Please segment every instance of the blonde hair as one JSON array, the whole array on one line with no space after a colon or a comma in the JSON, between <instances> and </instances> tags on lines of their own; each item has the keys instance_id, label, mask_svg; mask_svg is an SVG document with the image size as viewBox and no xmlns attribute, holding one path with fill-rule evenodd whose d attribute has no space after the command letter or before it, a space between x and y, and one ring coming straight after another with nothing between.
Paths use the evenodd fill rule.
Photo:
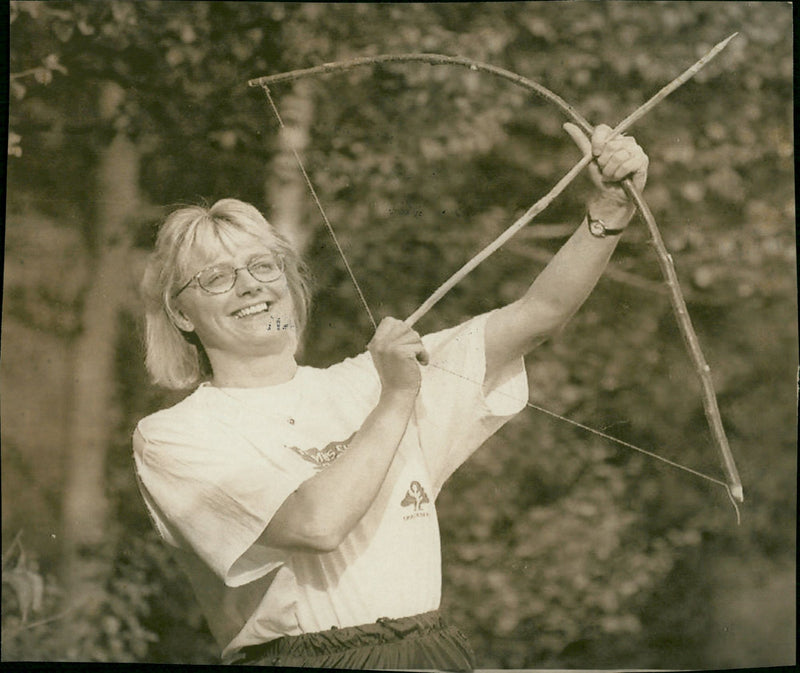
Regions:
<instances>
[{"instance_id":1,"label":"blonde hair","mask_svg":"<svg viewBox=\"0 0 800 673\"><path fill-rule=\"evenodd\" d=\"M141 285L145 308L145 329L146 367L154 383L173 389L190 388L211 375L211 365L196 334L179 330L174 320L172 302L174 294L196 269L190 266L211 258L235 233L244 233L259 239L283 259L288 288L294 305L298 342L306 325L310 304L310 288L307 270L299 256L288 241L272 227L255 207L240 200L230 198L217 201L210 207L196 205L179 208L168 216L159 230L154 250L148 262Z\"/></svg>"}]
</instances>

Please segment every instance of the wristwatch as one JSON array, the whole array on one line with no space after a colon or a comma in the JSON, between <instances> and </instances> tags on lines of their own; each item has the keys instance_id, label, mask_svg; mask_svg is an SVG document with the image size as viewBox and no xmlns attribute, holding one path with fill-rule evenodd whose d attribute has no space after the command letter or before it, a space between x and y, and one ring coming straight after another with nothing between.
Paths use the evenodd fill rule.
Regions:
<instances>
[{"instance_id":1,"label":"wristwatch","mask_svg":"<svg viewBox=\"0 0 800 673\"><path fill-rule=\"evenodd\" d=\"M593 218L589 212L587 212L586 217L587 225L590 232L594 237L603 238L619 235L626 229L624 228L613 229L608 227L602 219L597 218Z\"/></svg>"}]
</instances>

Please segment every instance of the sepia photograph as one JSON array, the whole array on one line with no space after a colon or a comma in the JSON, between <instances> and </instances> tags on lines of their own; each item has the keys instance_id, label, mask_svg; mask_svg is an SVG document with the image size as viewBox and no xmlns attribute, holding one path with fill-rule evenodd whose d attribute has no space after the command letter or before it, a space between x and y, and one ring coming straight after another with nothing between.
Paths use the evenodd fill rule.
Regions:
<instances>
[{"instance_id":1,"label":"sepia photograph","mask_svg":"<svg viewBox=\"0 0 800 673\"><path fill-rule=\"evenodd\" d=\"M2 664L12 670L127 665L157 670L166 665L407 671L791 670L796 664L798 301L794 176L793 5L785 2L574 0L422 3L115 0L11 0L8 4L8 139L0 348L0 472L2 499Z\"/></svg>"}]
</instances>

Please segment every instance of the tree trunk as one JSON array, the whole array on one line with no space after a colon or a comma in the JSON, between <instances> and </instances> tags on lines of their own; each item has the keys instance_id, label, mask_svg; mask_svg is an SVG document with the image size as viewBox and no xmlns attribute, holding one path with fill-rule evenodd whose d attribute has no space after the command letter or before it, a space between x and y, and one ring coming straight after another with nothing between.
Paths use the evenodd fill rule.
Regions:
<instances>
[{"instance_id":1,"label":"tree trunk","mask_svg":"<svg viewBox=\"0 0 800 673\"><path fill-rule=\"evenodd\" d=\"M279 130L278 141L279 149L273 161L271 172L265 184L266 199L271 205L271 221L292 243L301 254L305 251L314 232L314 227L309 222L309 218L303 216L305 211L304 205L310 197L309 190L295 157L294 150L302 157L309 143L310 129L313 120L314 112L311 84L307 81L297 81L289 92L276 101L285 126Z\"/></svg>"},{"instance_id":2,"label":"tree trunk","mask_svg":"<svg viewBox=\"0 0 800 673\"><path fill-rule=\"evenodd\" d=\"M106 490L106 460L112 435L119 413L115 403L114 367L118 311L128 292L128 283L125 275L131 248L126 225L139 207L138 189L140 157L139 148L121 131L117 131L112 141L99 155L96 186L96 213L97 231L92 275L82 310L82 330L74 345L73 383L67 452L67 462L62 505L63 577L68 605L83 604L96 605L101 597L100 591L108 570L108 545L108 502ZM124 97L124 90L110 81L102 87L99 100L102 121L111 124Z\"/></svg>"}]
</instances>

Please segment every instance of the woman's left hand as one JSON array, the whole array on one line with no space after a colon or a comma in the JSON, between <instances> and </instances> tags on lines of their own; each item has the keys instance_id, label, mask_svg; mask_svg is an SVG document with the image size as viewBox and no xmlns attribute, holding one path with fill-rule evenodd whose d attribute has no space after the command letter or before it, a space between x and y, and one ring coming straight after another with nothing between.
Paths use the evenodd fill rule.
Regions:
<instances>
[{"instance_id":1,"label":"woman's left hand","mask_svg":"<svg viewBox=\"0 0 800 673\"><path fill-rule=\"evenodd\" d=\"M646 184L649 159L633 137L621 135L608 139L613 130L608 126L603 124L596 126L590 141L575 124L567 123L563 127L584 154L590 151L595 158L589 168L591 178L600 192L600 198L621 204L628 203L627 197L619 182L626 178L631 178L637 189L641 191Z\"/></svg>"}]
</instances>

